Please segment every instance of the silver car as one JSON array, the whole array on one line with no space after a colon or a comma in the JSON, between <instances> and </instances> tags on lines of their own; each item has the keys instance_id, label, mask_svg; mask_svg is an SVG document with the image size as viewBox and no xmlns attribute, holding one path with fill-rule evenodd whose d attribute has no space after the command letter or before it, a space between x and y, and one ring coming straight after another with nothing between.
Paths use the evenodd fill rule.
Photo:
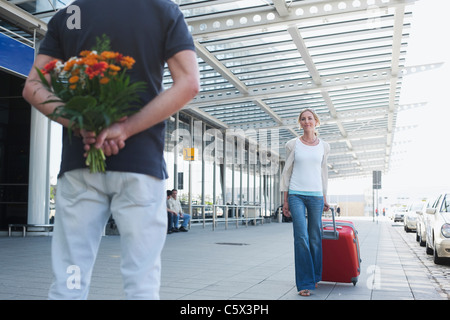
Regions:
<instances>
[{"instance_id":1,"label":"silver car","mask_svg":"<svg viewBox=\"0 0 450 320\"><path fill-rule=\"evenodd\" d=\"M401 222L405 221L404 220L404 216L407 211L407 209L403 207L399 208L397 208L394 213L393 218L394 222L400 221Z\"/></svg>"},{"instance_id":2,"label":"silver car","mask_svg":"<svg viewBox=\"0 0 450 320\"><path fill-rule=\"evenodd\" d=\"M425 221L426 229L426 252L429 254L433 254L434 262L437 264L441 264L450 260L450 193L441 193L431 207L426 210L426 217Z\"/></svg>"},{"instance_id":3,"label":"silver car","mask_svg":"<svg viewBox=\"0 0 450 320\"><path fill-rule=\"evenodd\" d=\"M426 214L426 209L431 206L430 201L425 201L423 202L422 203L422 208L416 211L417 215L416 230L416 241L419 242L420 246L425 246L426 242L426 228L425 224Z\"/></svg>"},{"instance_id":4,"label":"silver car","mask_svg":"<svg viewBox=\"0 0 450 320\"><path fill-rule=\"evenodd\" d=\"M418 230L417 229L417 223L419 218L419 214L423 211L427 203L424 201L420 201L422 202L413 203L408 209L404 216L404 228L406 232L410 232Z\"/></svg>"}]
</instances>

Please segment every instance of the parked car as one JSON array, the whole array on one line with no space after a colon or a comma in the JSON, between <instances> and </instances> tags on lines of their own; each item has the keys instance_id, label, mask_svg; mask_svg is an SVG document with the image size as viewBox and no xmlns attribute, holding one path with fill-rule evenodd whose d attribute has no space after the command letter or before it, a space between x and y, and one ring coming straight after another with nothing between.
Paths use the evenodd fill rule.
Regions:
<instances>
[{"instance_id":1,"label":"parked car","mask_svg":"<svg viewBox=\"0 0 450 320\"><path fill-rule=\"evenodd\" d=\"M408 209L404 216L404 228L406 232L416 231L417 229L417 223L419 218L419 214L425 209L426 205L426 201L419 201L421 202L416 202L411 204Z\"/></svg>"},{"instance_id":2,"label":"parked car","mask_svg":"<svg viewBox=\"0 0 450 320\"><path fill-rule=\"evenodd\" d=\"M430 201L423 201L422 204L423 205L421 209L417 210L416 235L416 241L420 243L418 244L423 247L426 243L426 228L425 226L426 210L429 206L430 208Z\"/></svg>"},{"instance_id":3,"label":"parked car","mask_svg":"<svg viewBox=\"0 0 450 320\"><path fill-rule=\"evenodd\" d=\"M407 212L407 209L403 207L395 209L393 216L393 217L394 222L401 221L399 222L403 222L405 213Z\"/></svg>"},{"instance_id":4,"label":"parked car","mask_svg":"<svg viewBox=\"0 0 450 320\"><path fill-rule=\"evenodd\" d=\"M442 193L436 199L431 207L426 210L426 217L425 221L426 231L426 252L429 254L433 254L434 262L437 264L441 264L450 259L450 193Z\"/></svg>"},{"instance_id":5,"label":"parked car","mask_svg":"<svg viewBox=\"0 0 450 320\"><path fill-rule=\"evenodd\" d=\"M405 212L403 221L404 225L404 229L406 232L415 231L416 227L417 219L417 214L414 209L414 212L413 210L415 206L415 204L411 204L407 209Z\"/></svg>"}]
</instances>

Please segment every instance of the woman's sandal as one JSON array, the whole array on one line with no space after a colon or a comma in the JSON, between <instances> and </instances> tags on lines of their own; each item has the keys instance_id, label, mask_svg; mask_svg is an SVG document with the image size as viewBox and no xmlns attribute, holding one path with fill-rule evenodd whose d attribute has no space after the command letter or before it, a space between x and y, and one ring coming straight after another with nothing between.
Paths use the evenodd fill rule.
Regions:
<instances>
[{"instance_id":1,"label":"woman's sandal","mask_svg":"<svg viewBox=\"0 0 450 320\"><path fill-rule=\"evenodd\" d=\"M302 289L299 293L300 296L310 296L311 294L309 290L307 289L303 290Z\"/></svg>"}]
</instances>

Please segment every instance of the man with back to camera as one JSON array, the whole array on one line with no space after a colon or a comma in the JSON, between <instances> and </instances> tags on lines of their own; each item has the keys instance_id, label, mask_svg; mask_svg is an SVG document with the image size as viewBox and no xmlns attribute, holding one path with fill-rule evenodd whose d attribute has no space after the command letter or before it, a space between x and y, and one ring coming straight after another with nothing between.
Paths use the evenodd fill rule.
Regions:
<instances>
[{"instance_id":1,"label":"man with back to camera","mask_svg":"<svg viewBox=\"0 0 450 320\"><path fill-rule=\"evenodd\" d=\"M169 0L130 0L126 2L119 0L80 0L56 13L49 23L47 33L41 45L33 67L25 84L23 95L27 101L45 115L50 115L59 104L55 103L42 104L49 98L49 93L40 82L35 68L41 69L55 58L65 61L85 50L89 50L96 44L96 39L104 34L110 38L112 50L134 58L136 62L129 74L132 82L143 81L147 83L146 91L141 94L142 108L136 113L104 130L96 137L86 132L69 137L67 129L68 121L60 118L55 120L64 126L62 157L58 182L55 225L52 243L52 264L54 279L49 292L49 299L87 299L92 271L105 225L111 213L118 226L121 238L121 268L126 299L159 299L161 265L160 258L166 235L167 217L165 198L165 181L167 174L163 153L164 147L165 119L179 110L199 92L199 76L194 44L182 14L177 5ZM106 156L106 173L90 173L85 164L84 153L93 142L97 148L102 148ZM174 82L171 87L163 91L162 81L166 61ZM76 8L80 19L76 24L69 23L76 18L68 8Z\"/></svg>"}]
</instances>

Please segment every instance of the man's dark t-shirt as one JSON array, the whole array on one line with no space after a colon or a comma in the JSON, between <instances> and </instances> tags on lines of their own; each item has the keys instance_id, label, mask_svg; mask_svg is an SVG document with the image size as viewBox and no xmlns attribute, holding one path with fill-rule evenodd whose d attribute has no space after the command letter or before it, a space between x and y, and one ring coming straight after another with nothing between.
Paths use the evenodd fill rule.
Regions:
<instances>
[{"instance_id":1,"label":"man's dark t-shirt","mask_svg":"<svg viewBox=\"0 0 450 320\"><path fill-rule=\"evenodd\" d=\"M175 54L183 50L195 50L192 38L189 32L183 16L177 5L169 0L80 0L72 3L78 9L80 26L79 30L71 23L77 18L76 11L61 9L51 20L48 25L48 31L40 46L39 53L51 56L65 61L74 56L78 56L81 51L92 49L96 43L96 38L105 34L111 39L111 50L133 58L137 61L129 73L132 82L144 80L147 84L147 90L141 94L142 106L154 98L163 90L162 83L165 62ZM151 175L160 179L168 178L163 154L165 131L165 122L162 122L144 131L131 137L126 142L126 146L116 155L108 157L106 161L106 170L141 173ZM69 142L68 132L64 128L63 137L63 147L61 163L60 176L67 171L86 167L82 139L74 136Z\"/></svg>"}]
</instances>

